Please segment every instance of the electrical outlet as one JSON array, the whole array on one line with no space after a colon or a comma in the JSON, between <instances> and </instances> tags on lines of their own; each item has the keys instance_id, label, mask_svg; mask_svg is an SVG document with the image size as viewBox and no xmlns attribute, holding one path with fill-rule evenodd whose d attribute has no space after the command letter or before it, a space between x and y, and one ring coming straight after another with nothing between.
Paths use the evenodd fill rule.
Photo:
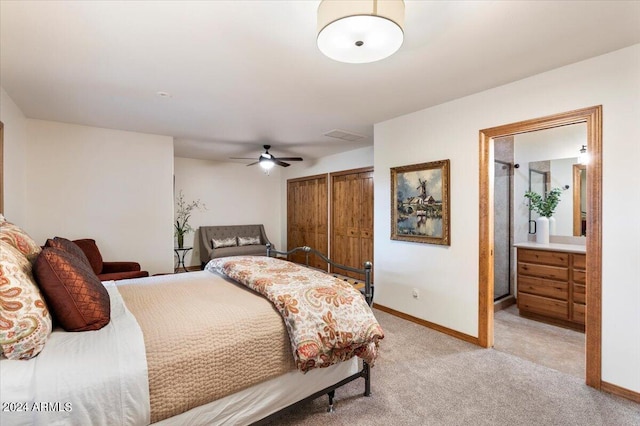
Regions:
<instances>
[{"instance_id":1,"label":"electrical outlet","mask_svg":"<svg viewBox=\"0 0 640 426\"><path fill-rule=\"evenodd\" d=\"M412 294L413 298L418 299L419 297L419 292L417 288L413 288L412 290Z\"/></svg>"}]
</instances>

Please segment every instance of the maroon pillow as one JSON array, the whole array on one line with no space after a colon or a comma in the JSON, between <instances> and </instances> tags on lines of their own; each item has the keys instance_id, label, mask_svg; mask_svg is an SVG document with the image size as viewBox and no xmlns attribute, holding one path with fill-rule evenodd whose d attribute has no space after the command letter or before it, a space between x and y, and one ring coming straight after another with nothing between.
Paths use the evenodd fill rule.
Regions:
<instances>
[{"instance_id":1,"label":"maroon pillow","mask_svg":"<svg viewBox=\"0 0 640 426\"><path fill-rule=\"evenodd\" d=\"M87 257L80 247L76 244L69 240L61 237L55 237L52 239L47 239L44 247L50 247L60 249L80 259L86 265L91 268L91 265Z\"/></svg>"},{"instance_id":2,"label":"maroon pillow","mask_svg":"<svg viewBox=\"0 0 640 426\"><path fill-rule=\"evenodd\" d=\"M86 256L95 274L100 274L103 269L103 259L99 250L96 245L95 240L91 239L81 239L72 241L81 249Z\"/></svg>"},{"instance_id":3,"label":"maroon pillow","mask_svg":"<svg viewBox=\"0 0 640 426\"><path fill-rule=\"evenodd\" d=\"M34 275L51 313L59 325L67 331L83 331L100 329L110 322L110 300L107 290L92 270L78 258L60 249L49 247L45 247L37 258L33 268Z\"/></svg>"}]
</instances>

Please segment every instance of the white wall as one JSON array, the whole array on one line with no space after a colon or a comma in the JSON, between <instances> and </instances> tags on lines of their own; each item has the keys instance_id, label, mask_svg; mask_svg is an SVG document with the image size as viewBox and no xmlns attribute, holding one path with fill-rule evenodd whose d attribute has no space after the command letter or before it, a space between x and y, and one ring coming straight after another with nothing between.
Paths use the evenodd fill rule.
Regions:
<instances>
[{"instance_id":1,"label":"white wall","mask_svg":"<svg viewBox=\"0 0 640 426\"><path fill-rule=\"evenodd\" d=\"M176 196L181 189L186 201L190 202L199 199L206 205L207 210L194 211L189 223L196 230L200 226L256 224L264 224L267 236L276 247L281 250L280 235L281 217L280 168L276 167L267 176L258 165L249 167L243 164L228 162L219 162L175 157L175 186ZM185 246L193 246L194 250L186 255L185 265L200 265L198 242L195 233L185 235Z\"/></svg>"},{"instance_id":2,"label":"white wall","mask_svg":"<svg viewBox=\"0 0 640 426\"><path fill-rule=\"evenodd\" d=\"M375 125L375 246L376 302L389 307L473 336L478 336L479 152L479 130L515 122L596 105L603 105L603 211L602 380L636 392L640 392L640 274L640 228L637 224L637 213L640 209L640 174L635 172L640 158L640 44L631 47L384 122ZM390 241L389 167L447 159L451 159L451 247ZM420 289L420 299L413 299L410 292L413 287Z\"/></svg>"},{"instance_id":3,"label":"white wall","mask_svg":"<svg viewBox=\"0 0 640 426\"><path fill-rule=\"evenodd\" d=\"M287 244L287 180L297 178L329 173L373 166L374 160L374 150L372 146L323 157L315 161L307 161L297 164L293 167L282 170L281 188L282 194L281 207L282 211L281 228L281 234L282 248L286 248Z\"/></svg>"},{"instance_id":4,"label":"white wall","mask_svg":"<svg viewBox=\"0 0 640 426\"><path fill-rule=\"evenodd\" d=\"M173 271L173 207L172 190L173 168L173 139L169 137L28 119L26 214L26 229L37 242L43 244L48 237L59 236L71 239L84 238L95 238L104 259L108 261L127 260L140 262L142 268L152 273L169 272Z\"/></svg>"},{"instance_id":5,"label":"white wall","mask_svg":"<svg viewBox=\"0 0 640 426\"><path fill-rule=\"evenodd\" d=\"M0 86L0 120L4 125L4 155L3 159L4 193L4 214L8 220L24 228L26 211L25 206L26 184L26 157L27 135L27 119L6 92Z\"/></svg>"}]
</instances>

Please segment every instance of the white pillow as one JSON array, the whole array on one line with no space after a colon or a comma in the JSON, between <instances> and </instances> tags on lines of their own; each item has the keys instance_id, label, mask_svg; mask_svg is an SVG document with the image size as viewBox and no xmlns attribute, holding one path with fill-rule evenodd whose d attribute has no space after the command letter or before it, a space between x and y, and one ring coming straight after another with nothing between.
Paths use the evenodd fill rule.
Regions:
<instances>
[{"instance_id":1,"label":"white pillow","mask_svg":"<svg viewBox=\"0 0 640 426\"><path fill-rule=\"evenodd\" d=\"M256 245L260 245L261 244L259 236L251 237L240 237L239 235L238 240L238 246Z\"/></svg>"},{"instance_id":2,"label":"white pillow","mask_svg":"<svg viewBox=\"0 0 640 426\"><path fill-rule=\"evenodd\" d=\"M230 237L226 238L220 239L213 238L212 241L212 245L214 249L218 248L231 247L237 246L236 237Z\"/></svg>"}]
</instances>

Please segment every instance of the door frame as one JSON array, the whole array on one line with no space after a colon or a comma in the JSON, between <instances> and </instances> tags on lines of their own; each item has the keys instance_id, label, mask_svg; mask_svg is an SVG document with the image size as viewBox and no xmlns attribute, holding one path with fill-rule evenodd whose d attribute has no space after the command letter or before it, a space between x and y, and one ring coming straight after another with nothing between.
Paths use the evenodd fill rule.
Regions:
<instances>
[{"instance_id":1,"label":"door frame","mask_svg":"<svg viewBox=\"0 0 640 426\"><path fill-rule=\"evenodd\" d=\"M602 119L602 105L591 107L481 130L479 134L480 149L479 184L479 300L478 339L480 346L492 347L494 343L493 269L494 253L493 226L494 213L493 204L494 195L493 190L494 138L513 135L574 124L585 123L587 127L587 150L589 157L587 168L587 227L586 246L587 270L586 283L587 311L585 332L586 336L586 384L597 389L601 389L602 324L601 320L602 312L601 298L602 292Z\"/></svg>"}]
</instances>

